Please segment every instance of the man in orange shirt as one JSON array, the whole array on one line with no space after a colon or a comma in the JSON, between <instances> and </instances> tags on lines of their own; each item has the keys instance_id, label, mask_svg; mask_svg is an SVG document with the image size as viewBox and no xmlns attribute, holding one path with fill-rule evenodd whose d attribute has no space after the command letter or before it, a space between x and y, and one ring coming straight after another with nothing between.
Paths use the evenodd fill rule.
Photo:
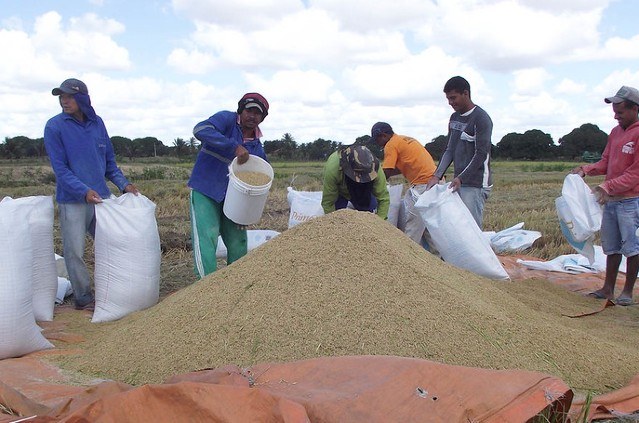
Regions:
<instances>
[{"instance_id":1,"label":"man in orange shirt","mask_svg":"<svg viewBox=\"0 0 639 423\"><path fill-rule=\"evenodd\" d=\"M404 197L405 212L403 221L399 226L409 238L420 244L425 236L428 243L428 239L425 224L421 216L414 206L418 196L425 191L429 180L434 174L436 167L431 155L421 143L412 137L395 134L391 126L385 122L376 122L371 129L371 141L376 142L384 151L384 157L382 168L387 179L394 175L402 174L408 182L410 186Z\"/></svg>"}]
</instances>

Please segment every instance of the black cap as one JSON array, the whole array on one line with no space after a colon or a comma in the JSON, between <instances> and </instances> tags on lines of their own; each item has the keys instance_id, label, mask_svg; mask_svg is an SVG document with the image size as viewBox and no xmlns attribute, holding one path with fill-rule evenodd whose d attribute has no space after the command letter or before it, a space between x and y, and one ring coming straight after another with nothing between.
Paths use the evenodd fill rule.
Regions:
<instances>
[{"instance_id":1,"label":"black cap","mask_svg":"<svg viewBox=\"0 0 639 423\"><path fill-rule=\"evenodd\" d=\"M63 81L59 88L54 88L51 95L58 96L64 93L69 94L75 94L77 93L88 94L88 89L85 83L75 78L71 78Z\"/></svg>"}]
</instances>

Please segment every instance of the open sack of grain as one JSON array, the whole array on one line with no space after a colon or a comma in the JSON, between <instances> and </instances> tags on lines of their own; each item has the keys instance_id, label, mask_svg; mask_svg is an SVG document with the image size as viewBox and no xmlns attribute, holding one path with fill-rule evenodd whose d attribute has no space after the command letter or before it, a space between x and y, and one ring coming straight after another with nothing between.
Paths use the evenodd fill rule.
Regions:
<instances>
[{"instance_id":1,"label":"open sack of grain","mask_svg":"<svg viewBox=\"0 0 639 423\"><path fill-rule=\"evenodd\" d=\"M31 352L54 347L42 335L35 320L43 321L52 320L57 288L57 277L53 249L53 222L54 216L53 199L49 196L35 196L16 199L5 197L0 203L0 359L19 356Z\"/></svg>"},{"instance_id":2,"label":"open sack of grain","mask_svg":"<svg viewBox=\"0 0 639 423\"><path fill-rule=\"evenodd\" d=\"M95 253L95 293L96 305L91 322L105 322L119 319L133 312L147 308L156 304L159 298L160 267L161 257L160 241L155 214L156 205L142 194L137 195L126 193L119 197L105 200L96 206Z\"/></svg>"}]
</instances>

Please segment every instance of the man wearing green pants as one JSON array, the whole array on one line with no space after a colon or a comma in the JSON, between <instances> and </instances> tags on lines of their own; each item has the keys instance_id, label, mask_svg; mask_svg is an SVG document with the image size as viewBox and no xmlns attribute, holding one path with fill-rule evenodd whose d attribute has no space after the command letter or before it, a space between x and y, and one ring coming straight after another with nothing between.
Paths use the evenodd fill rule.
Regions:
<instances>
[{"instance_id":1,"label":"man wearing green pants","mask_svg":"<svg viewBox=\"0 0 639 423\"><path fill-rule=\"evenodd\" d=\"M191 189L190 200L190 209L195 271L200 278L215 271L217 267L216 256L219 235L227 248L227 264L230 264L247 254L247 234L245 228L231 221L222 211L229 182L228 166L236 156L239 164L245 163L251 154L267 159L260 139L262 134L258 126L268 114L269 104L263 96L257 93L247 93L239 100L237 112L229 111L221 111L196 125L193 131L194 136L203 144L197 158L188 185Z\"/></svg>"}]
</instances>

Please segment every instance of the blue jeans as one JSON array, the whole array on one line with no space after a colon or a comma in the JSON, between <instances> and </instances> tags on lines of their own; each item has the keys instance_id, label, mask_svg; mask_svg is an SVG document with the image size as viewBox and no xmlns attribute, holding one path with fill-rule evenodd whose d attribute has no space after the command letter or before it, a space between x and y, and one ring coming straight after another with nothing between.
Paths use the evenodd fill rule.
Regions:
<instances>
[{"instance_id":1,"label":"blue jeans","mask_svg":"<svg viewBox=\"0 0 639 423\"><path fill-rule=\"evenodd\" d=\"M483 223L483 214L485 201L488 199L490 193L491 187L482 188L472 187L464 187L463 185L459 188L458 192L463 202L469 210L480 229L482 229Z\"/></svg>"},{"instance_id":2,"label":"blue jeans","mask_svg":"<svg viewBox=\"0 0 639 423\"><path fill-rule=\"evenodd\" d=\"M84 306L95 300L91 286L91 279L84 260L84 253L87 233L93 238L95 234L95 210L93 204L81 203L58 203L59 218L60 222L63 245L63 250L64 260L72 287L76 306Z\"/></svg>"},{"instance_id":3,"label":"blue jeans","mask_svg":"<svg viewBox=\"0 0 639 423\"><path fill-rule=\"evenodd\" d=\"M636 233L639 223L639 198L630 198L621 200L609 201L604 205L601 229L600 233L602 249L606 255L619 254L629 257L639 254L639 242Z\"/></svg>"}]
</instances>

